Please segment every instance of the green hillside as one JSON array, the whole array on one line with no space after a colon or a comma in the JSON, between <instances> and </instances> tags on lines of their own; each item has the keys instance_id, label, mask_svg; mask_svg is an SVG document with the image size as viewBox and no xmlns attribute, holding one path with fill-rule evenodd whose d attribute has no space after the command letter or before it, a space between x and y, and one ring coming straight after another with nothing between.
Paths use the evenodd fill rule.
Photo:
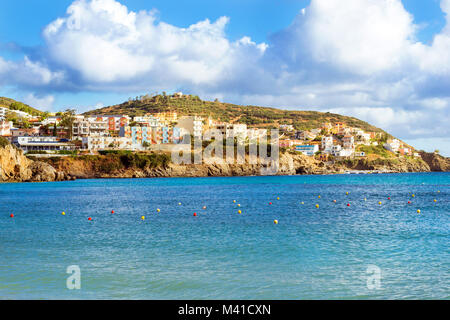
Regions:
<instances>
[{"instance_id":1,"label":"green hillside","mask_svg":"<svg viewBox=\"0 0 450 320\"><path fill-rule=\"evenodd\" d=\"M32 115L38 116L42 114L43 112L36 109L28 105L9 98L4 97L0 97L0 107L4 107L13 110L17 110L26 112Z\"/></svg>"},{"instance_id":2,"label":"green hillside","mask_svg":"<svg viewBox=\"0 0 450 320\"><path fill-rule=\"evenodd\" d=\"M125 114L131 116L139 116L151 113L155 113L167 111L175 111L180 115L200 115L204 117L210 116L214 119L226 122L236 123L244 123L252 127L276 127L280 124L292 124L297 130L307 130L319 127L325 122L345 122L348 126L359 127L365 131L384 132L384 131L356 118L344 116L338 114L317 112L313 111L291 111L265 107L251 106L244 106L227 103L207 101L203 101L197 96L184 96L180 98L163 95L158 95L150 96L146 95L129 100L121 104L102 108L86 112L85 115Z\"/></svg>"}]
</instances>

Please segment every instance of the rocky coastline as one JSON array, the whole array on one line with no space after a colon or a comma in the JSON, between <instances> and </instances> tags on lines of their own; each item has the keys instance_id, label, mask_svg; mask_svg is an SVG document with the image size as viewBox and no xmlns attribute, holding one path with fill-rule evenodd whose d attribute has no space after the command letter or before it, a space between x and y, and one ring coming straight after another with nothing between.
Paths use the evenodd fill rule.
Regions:
<instances>
[{"instance_id":1,"label":"rocky coastline","mask_svg":"<svg viewBox=\"0 0 450 320\"><path fill-rule=\"evenodd\" d=\"M76 179L63 171L59 171L47 163L40 161L35 161L28 158L24 155L22 151L11 145L6 145L0 149L0 182L45 182L71 180Z\"/></svg>"},{"instance_id":2,"label":"rocky coastline","mask_svg":"<svg viewBox=\"0 0 450 320\"><path fill-rule=\"evenodd\" d=\"M27 158L22 151L10 145L0 149L0 182L39 182L62 181L78 179L109 178L141 178L164 177L200 177L255 176L261 175L263 165L237 164L223 164L212 161L208 163L199 164L179 165L170 162L165 165L138 167L132 165L123 167L112 165L99 167L98 162L111 164L115 163L105 155L91 158L75 157L65 157L45 159ZM277 175L338 174L344 174L350 171L354 172L375 171L382 173L421 172L442 171L450 171L450 159L431 153L422 153L421 158L415 159L400 158L396 159L378 159L374 162L363 159L331 163L326 163L313 158L299 154L285 153L280 155L279 164Z\"/></svg>"}]
</instances>

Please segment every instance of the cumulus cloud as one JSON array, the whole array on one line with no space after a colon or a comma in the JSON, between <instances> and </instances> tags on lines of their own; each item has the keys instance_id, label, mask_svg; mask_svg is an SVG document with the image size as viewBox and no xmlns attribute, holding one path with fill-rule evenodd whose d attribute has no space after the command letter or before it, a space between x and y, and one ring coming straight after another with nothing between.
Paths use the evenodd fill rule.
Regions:
<instances>
[{"instance_id":1,"label":"cumulus cloud","mask_svg":"<svg viewBox=\"0 0 450 320\"><path fill-rule=\"evenodd\" d=\"M402 64L413 39L416 28L413 23L413 18L404 8L400 0L348 0L344 2L336 0L313 0L308 8L302 10L290 27L276 35L273 40L279 46L278 50L286 50L287 55L283 55L288 64L300 62L305 59L310 63L321 64L351 73L367 75L397 68Z\"/></svg>"},{"instance_id":2,"label":"cumulus cloud","mask_svg":"<svg viewBox=\"0 0 450 320\"><path fill-rule=\"evenodd\" d=\"M254 55L262 54L266 48L264 44L256 44L246 37L236 42L230 42L225 35L225 28L229 21L228 17L222 17L214 22L207 20L201 21L186 28L180 28L163 22L159 22L154 11L131 12L125 6L114 0L77 0L68 8L66 17L57 19L45 28L44 35L50 58L61 66L77 72L81 77L82 81L95 84L110 84L127 82L142 83L146 85L161 82L171 85L175 83L190 84L203 84L216 81L231 68L235 67L242 57L239 51L251 48Z\"/></svg>"},{"instance_id":3,"label":"cumulus cloud","mask_svg":"<svg viewBox=\"0 0 450 320\"><path fill-rule=\"evenodd\" d=\"M0 82L42 91L115 91L130 92L180 89L212 98L239 103L336 112L361 118L377 125L404 139L424 139L450 136L449 122L450 84L450 0L441 0L441 8L447 19L447 26L426 45L415 38L418 28L410 14L399 0L315 0L299 12L290 26L272 35L267 43L257 43L247 36L233 42L226 36L226 26L231 23L228 17L221 17L215 21L205 20L182 28L160 21L155 10L134 12L116 0L75 0L67 10L66 15L57 19L44 28L43 37L45 44L38 58L25 57L22 61L11 62L0 58Z\"/></svg>"},{"instance_id":4,"label":"cumulus cloud","mask_svg":"<svg viewBox=\"0 0 450 320\"><path fill-rule=\"evenodd\" d=\"M6 61L0 57L0 83L13 84L18 84L22 86L28 86L33 87L38 86L42 86L59 83L64 80L64 73L61 71L53 71L38 61L32 61L26 56L20 61Z\"/></svg>"},{"instance_id":5,"label":"cumulus cloud","mask_svg":"<svg viewBox=\"0 0 450 320\"><path fill-rule=\"evenodd\" d=\"M55 101L55 97L52 95L37 96L34 94L30 93L23 97L23 102L40 110L44 111L48 111L52 110Z\"/></svg>"}]
</instances>

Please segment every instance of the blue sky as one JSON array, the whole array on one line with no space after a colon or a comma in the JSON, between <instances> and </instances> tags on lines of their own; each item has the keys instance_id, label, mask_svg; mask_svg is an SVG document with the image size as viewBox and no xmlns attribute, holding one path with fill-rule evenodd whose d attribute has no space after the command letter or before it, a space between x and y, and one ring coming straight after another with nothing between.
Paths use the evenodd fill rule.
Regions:
<instances>
[{"instance_id":1,"label":"blue sky","mask_svg":"<svg viewBox=\"0 0 450 320\"><path fill-rule=\"evenodd\" d=\"M267 41L267 36L289 25L301 9L307 6L311 2L307 0L217 0L213 1L207 0L192 0L188 1L170 0L156 0L152 1L140 0L125 0L120 1L133 11L157 9L162 20L181 27L185 27L198 21L207 18L214 20L224 15L230 17L232 22L226 30L230 37L236 39L245 35L250 35L257 41ZM3 1L0 5L0 38L2 42L16 42L25 46L34 46L42 44L41 29L59 16L63 16L67 8L73 1L69 0L16 0L14 1ZM422 41L430 41L434 34L438 33L445 25L445 18L440 8L438 0L403 0L402 2L406 9L414 15L415 22L424 26L418 35Z\"/></svg>"},{"instance_id":2,"label":"blue sky","mask_svg":"<svg viewBox=\"0 0 450 320\"><path fill-rule=\"evenodd\" d=\"M338 112L359 117L385 129L415 146L429 150L439 149L445 154L450 155L449 131L448 127L450 98L450 56L446 53L450 47L450 28L446 27L446 10L450 11L450 0L350 0L345 2L334 0L193 0L189 1L99 0L72 1L68 0L17 0L0 2L0 95L7 96L53 111L73 107L81 111L100 105L107 105L121 102L129 97L151 92L180 90L198 94L204 98L219 98L223 101L288 108ZM80 24L75 30L68 24L74 21Z\"/></svg>"}]
</instances>

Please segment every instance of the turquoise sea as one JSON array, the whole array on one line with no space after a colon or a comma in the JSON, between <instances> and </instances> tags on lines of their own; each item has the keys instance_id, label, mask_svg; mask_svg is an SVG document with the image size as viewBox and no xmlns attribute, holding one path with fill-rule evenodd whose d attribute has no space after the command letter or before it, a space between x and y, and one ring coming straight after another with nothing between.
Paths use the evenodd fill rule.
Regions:
<instances>
[{"instance_id":1,"label":"turquoise sea","mask_svg":"<svg viewBox=\"0 0 450 320\"><path fill-rule=\"evenodd\" d=\"M304 176L98 180L29 184L0 184L0 299L450 299L450 173L415 173L411 174ZM81 290L69 290L66 285L67 266L78 265L81 272ZM377 287L368 286L368 266L379 268Z\"/></svg>"}]
</instances>

